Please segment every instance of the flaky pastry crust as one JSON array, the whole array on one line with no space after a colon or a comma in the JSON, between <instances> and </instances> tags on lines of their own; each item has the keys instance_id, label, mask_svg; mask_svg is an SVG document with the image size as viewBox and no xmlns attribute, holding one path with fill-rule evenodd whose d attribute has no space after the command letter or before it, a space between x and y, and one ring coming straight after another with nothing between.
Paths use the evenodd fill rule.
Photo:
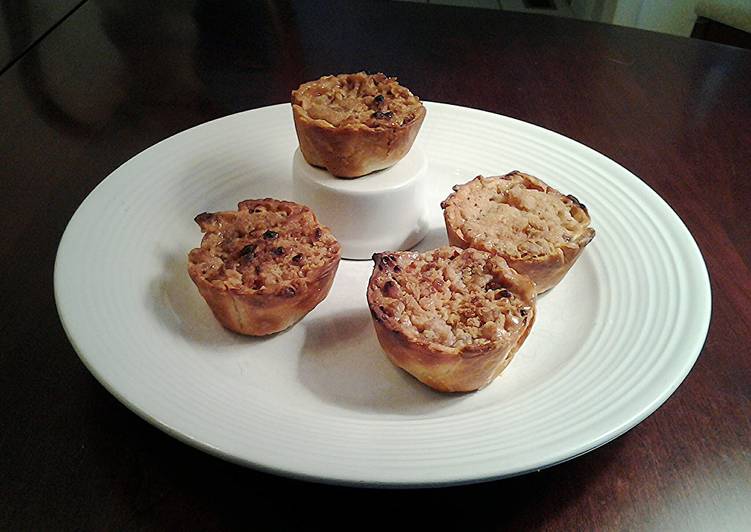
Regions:
<instances>
[{"instance_id":1,"label":"flaky pastry crust","mask_svg":"<svg viewBox=\"0 0 751 532\"><path fill-rule=\"evenodd\" d=\"M292 105L294 122L302 154L309 164L326 169L335 176L345 178L355 178L392 166L408 153L424 120L426 111L420 100L407 89L398 84L395 78L390 78L381 73L371 75L361 73L325 76L317 80L305 83L292 93Z\"/></svg>"},{"instance_id":2,"label":"flaky pastry crust","mask_svg":"<svg viewBox=\"0 0 751 532\"><path fill-rule=\"evenodd\" d=\"M240 202L237 211L199 214L195 219L205 234L200 247L189 252L188 273L220 323L228 329L241 334L257 336L275 333L286 329L306 315L326 297L332 285L341 255L340 246L329 230L318 222L316 217L308 207L291 202L267 198Z\"/></svg>"},{"instance_id":3,"label":"flaky pastry crust","mask_svg":"<svg viewBox=\"0 0 751 532\"><path fill-rule=\"evenodd\" d=\"M478 176L467 183L455 186L454 191L441 204L450 245L466 248L470 247L498 254L503 257L512 268L534 280L539 294L557 285L579 257L585 247L595 237L595 230L589 226L591 219L586 207L573 196L566 196L537 178L521 172L515 171L505 175L489 177Z\"/></svg>"},{"instance_id":4,"label":"flaky pastry crust","mask_svg":"<svg viewBox=\"0 0 751 532\"><path fill-rule=\"evenodd\" d=\"M501 257L477 250L445 247L421 254L414 252L377 253L373 257L375 264L367 289L367 298L377 337L381 346L393 363L433 389L444 392L465 392L478 390L490 384L508 365L528 335L536 316L536 293L532 281L510 269Z\"/></svg>"}]
</instances>

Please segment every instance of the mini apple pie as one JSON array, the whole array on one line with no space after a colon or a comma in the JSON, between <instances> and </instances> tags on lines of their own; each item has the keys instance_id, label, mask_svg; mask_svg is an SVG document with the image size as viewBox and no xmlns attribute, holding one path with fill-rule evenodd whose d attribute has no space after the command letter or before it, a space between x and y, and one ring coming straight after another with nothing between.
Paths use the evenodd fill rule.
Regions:
<instances>
[{"instance_id":1,"label":"mini apple pie","mask_svg":"<svg viewBox=\"0 0 751 532\"><path fill-rule=\"evenodd\" d=\"M282 331L301 319L326 297L331 287L340 259L340 246L328 228L321 225L314 214L308 207L291 202L267 199L241 201L236 211L199 214L195 219L204 234L200 247L193 249L189 254L189 274L220 323L228 329L242 334L258 336Z\"/></svg>"},{"instance_id":2,"label":"mini apple pie","mask_svg":"<svg viewBox=\"0 0 751 532\"><path fill-rule=\"evenodd\" d=\"M536 283L538 294L551 289L564 277L585 247L595 236L586 207L573 196L565 196L535 177L516 171L503 176L487 177L479 176L464 184L455 186L452 194L441 203L450 244L464 248L470 247L499 254L518 272L528 276Z\"/></svg>"},{"instance_id":3,"label":"mini apple pie","mask_svg":"<svg viewBox=\"0 0 751 532\"><path fill-rule=\"evenodd\" d=\"M393 363L434 389L446 392L463 392L477 390L486 386L504 370L526 338L535 319L535 287L529 279L511 269L501 257L482 251L448 246L423 253L411 252L378 253L373 256L375 266L367 288L367 298L379 342Z\"/></svg>"},{"instance_id":4,"label":"mini apple pie","mask_svg":"<svg viewBox=\"0 0 751 532\"><path fill-rule=\"evenodd\" d=\"M307 162L314 166L326 168L334 177L353 178L392 166L408 153L423 122L426 111L420 100L393 78L388 77L381 73L371 75L360 73L325 76L317 80L305 83L292 93L292 103L294 122L302 154Z\"/></svg>"}]
</instances>

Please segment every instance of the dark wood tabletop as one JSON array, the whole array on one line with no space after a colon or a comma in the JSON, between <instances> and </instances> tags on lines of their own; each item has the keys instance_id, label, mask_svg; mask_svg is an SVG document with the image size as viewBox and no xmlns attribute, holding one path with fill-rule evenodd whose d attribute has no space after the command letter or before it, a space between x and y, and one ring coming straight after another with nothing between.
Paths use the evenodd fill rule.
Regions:
<instances>
[{"instance_id":1,"label":"dark wood tabletop","mask_svg":"<svg viewBox=\"0 0 751 532\"><path fill-rule=\"evenodd\" d=\"M253 528L267 518L282 530L313 525L348 529L415 526L487 529L707 530L740 529L751 521L751 219L751 51L685 38L568 19L485 10L398 2L92 1L79 2L3 2L0 88L0 188L2 195L0 382L0 530L80 529L88 530ZM146 423L111 396L84 367L65 336L55 308L52 279L56 249L67 222L87 194L120 164L161 139L200 123L239 111L287 101L292 87L325 74L362 70L396 75L422 99L478 108L531 122L573 138L610 157L646 181L684 220L704 255L711 276L713 315L706 343L693 370L669 400L641 424L609 444L576 459L536 473L480 484L436 489L382 490L329 486L278 477L228 463L187 446Z\"/></svg>"}]
</instances>

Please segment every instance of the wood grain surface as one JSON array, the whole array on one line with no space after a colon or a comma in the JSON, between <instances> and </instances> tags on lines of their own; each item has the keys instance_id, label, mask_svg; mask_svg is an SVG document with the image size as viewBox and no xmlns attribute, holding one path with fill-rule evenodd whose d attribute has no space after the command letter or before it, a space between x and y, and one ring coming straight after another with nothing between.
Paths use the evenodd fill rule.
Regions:
<instances>
[{"instance_id":1,"label":"wood grain surface","mask_svg":"<svg viewBox=\"0 0 751 532\"><path fill-rule=\"evenodd\" d=\"M735 530L751 523L751 285L751 51L643 31L551 17L400 2L88 1L0 75L0 189L2 196L0 348L0 530L204 529L251 528L267 519L281 530L315 525L349 529L389 527L574 530ZM343 488L279 478L227 463L184 445L142 421L104 390L79 361L57 318L51 279L58 240L77 206L96 185L124 161L163 138L205 121L243 110L288 101L291 88L321 75L363 69L395 75L423 99L479 108L525 120L559 132L604 153L642 178L671 205L694 235L708 264L713 292L713 317L706 345L686 381L658 411L618 440L572 461L530 475L476 485L408 491Z\"/></svg>"},{"instance_id":2,"label":"wood grain surface","mask_svg":"<svg viewBox=\"0 0 751 532\"><path fill-rule=\"evenodd\" d=\"M8 68L34 46L86 1L84 0L10 0L0 2L0 74Z\"/></svg>"}]
</instances>

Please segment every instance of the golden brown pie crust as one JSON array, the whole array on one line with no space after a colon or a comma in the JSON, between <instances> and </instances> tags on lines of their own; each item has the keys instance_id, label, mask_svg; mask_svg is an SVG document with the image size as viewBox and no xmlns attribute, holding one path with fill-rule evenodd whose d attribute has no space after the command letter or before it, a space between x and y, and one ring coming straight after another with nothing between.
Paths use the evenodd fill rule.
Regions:
<instances>
[{"instance_id":1,"label":"golden brown pie crust","mask_svg":"<svg viewBox=\"0 0 751 532\"><path fill-rule=\"evenodd\" d=\"M367 299L379 343L393 363L433 389L444 392L466 392L481 389L493 381L507 366L528 335L536 316L536 294L533 283L507 266L499 256L472 249L446 247L421 254L410 252L379 253L373 256L375 264L367 289Z\"/></svg>"},{"instance_id":2,"label":"golden brown pie crust","mask_svg":"<svg viewBox=\"0 0 751 532\"><path fill-rule=\"evenodd\" d=\"M471 247L501 255L514 270L530 277L535 283L539 294L557 285L579 257L585 247L595 237L595 230L589 226L591 219L586 207L573 196L565 196L536 177L516 171L502 176L486 177L478 176L467 183L455 186L452 194L442 203L449 244L465 248ZM524 194L537 195L532 206L525 205ZM515 187L517 194L510 200L509 190ZM501 204L514 207L499 211ZM516 233L512 232L511 227L516 227ZM557 216L549 216L552 210Z\"/></svg>"},{"instance_id":3,"label":"golden brown pie crust","mask_svg":"<svg viewBox=\"0 0 751 532\"><path fill-rule=\"evenodd\" d=\"M392 166L408 153L425 118L426 110L417 97L396 82L396 78L390 78L381 73L372 75L361 73L325 76L317 80L302 84L298 89L292 92L293 117L301 151L306 161L313 166L325 168L336 177L355 178Z\"/></svg>"},{"instance_id":4,"label":"golden brown pie crust","mask_svg":"<svg viewBox=\"0 0 751 532\"><path fill-rule=\"evenodd\" d=\"M228 329L241 334L257 336L271 334L284 330L302 318L326 297L332 285L341 255L340 246L329 230L320 223L308 207L291 202L267 199L241 201L238 210L197 215L196 221L205 233L200 247L190 251L188 270L190 277L220 323Z\"/></svg>"}]
</instances>

